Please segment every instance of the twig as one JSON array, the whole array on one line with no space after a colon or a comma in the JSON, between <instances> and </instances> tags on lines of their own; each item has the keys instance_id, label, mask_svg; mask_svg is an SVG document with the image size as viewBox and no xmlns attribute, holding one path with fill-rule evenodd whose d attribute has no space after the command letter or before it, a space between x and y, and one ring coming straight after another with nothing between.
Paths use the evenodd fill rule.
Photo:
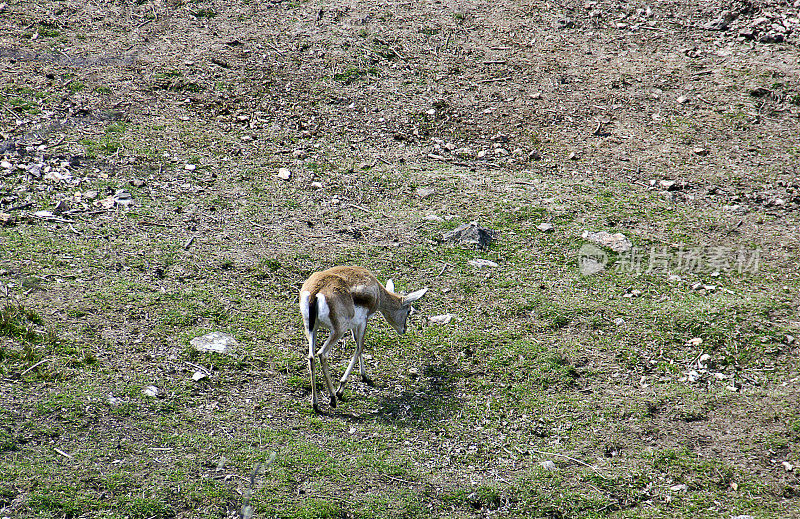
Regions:
<instances>
[{"instance_id":1,"label":"twig","mask_svg":"<svg viewBox=\"0 0 800 519\"><path fill-rule=\"evenodd\" d=\"M590 468L599 476L603 479L607 479L596 467L581 460L571 457L567 455L536 450L537 449L527 449L530 451L541 455L554 456L561 457Z\"/></svg>"},{"instance_id":2,"label":"twig","mask_svg":"<svg viewBox=\"0 0 800 519\"><path fill-rule=\"evenodd\" d=\"M445 262L443 262L444 264L440 272L435 276L434 280L439 278L443 273L448 266L452 266L451 265Z\"/></svg>"},{"instance_id":3,"label":"twig","mask_svg":"<svg viewBox=\"0 0 800 519\"><path fill-rule=\"evenodd\" d=\"M54 448L55 451L59 454L67 458L72 459L72 456L61 450L57 448Z\"/></svg>"},{"instance_id":4,"label":"twig","mask_svg":"<svg viewBox=\"0 0 800 519\"><path fill-rule=\"evenodd\" d=\"M347 207L351 207L360 210L369 214L374 214L370 210L364 207L354 204L347 204ZM386 214L387 213L380 212L381 215L387 218L391 218L392 217Z\"/></svg>"},{"instance_id":5,"label":"twig","mask_svg":"<svg viewBox=\"0 0 800 519\"><path fill-rule=\"evenodd\" d=\"M184 250L188 250L190 246L191 246L195 239L195 236L192 236L187 240L183 246Z\"/></svg>"},{"instance_id":6,"label":"twig","mask_svg":"<svg viewBox=\"0 0 800 519\"><path fill-rule=\"evenodd\" d=\"M480 80L476 82L480 84L486 83L497 82L506 81L512 79L512 77L510 76L504 76L506 77L496 78L492 78Z\"/></svg>"},{"instance_id":7,"label":"twig","mask_svg":"<svg viewBox=\"0 0 800 519\"><path fill-rule=\"evenodd\" d=\"M175 225L165 224L157 222L147 221L139 221L138 224L142 226L153 226L171 228L177 227Z\"/></svg>"},{"instance_id":8,"label":"twig","mask_svg":"<svg viewBox=\"0 0 800 519\"><path fill-rule=\"evenodd\" d=\"M44 220L49 222L60 223L75 223L75 220L66 219L54 216L37 216L36 214L32 214L31 216L38 219Z\"/></svg>"},{"instance_id":9,"label":"twig","mask_svg":"<svg viewBox=\"0 0 800 519\"><path fill-rule=\"evenodd\" d=\"M403 479L387 475L388 474L384 474L383 476L391 480L401 482L410 485L414 483Z\"/></svg>"},{"instance_id":10,"label":"twig","mask_svg":"<svg viewBox=\"0 0 800 519\"><path fill-rule=\"evenodd\" d=\"M212 371L200 365L187 361L185 361L188 365L194 368L202 371L208 375L209 375L213 372Z\"/></svg>"},{"instance_id":11,"label":"twig","mask_svg":"<svg viewBox=\"0 0 800 519\"><path fill-rule=\"evenodd\" d=\"M27 203L12 207L6 210L8 212L25 209L32 206L34 202L27 202Z\"/></svg>"},{"instance_id":12,"label":"twig","mask_svg":"<svg viewBox=\"0 0 800 519\"><path fill-rule=\"evenodd\" d=\"M23 371L20 375L20 377L24 376L25 375L29 372L37 367L42 364L50 360L51 359L43 359L27 369Z\"/></svg>"},{"instance_id":13,"label":"twig","mask_svg":"<svg viewBox=\"0 0 800 519\"><path fill-rule=\"evenodd\" d=\"M537 183L529 181L521 180L513 180L512 183L519 184L535 186L538 185Z\"/></svg>"},{"instance_id":14,"label":"twig","mask_svg":"<svg viewBox=\"0 0 800 519\"><path fill-rule=\"evenodd\" d=\"M47 148L53 148L58 146L62 144L66 138L66 135L63 135L60 140L53 144L47 146Z\"/></svg>"}]
</instances>

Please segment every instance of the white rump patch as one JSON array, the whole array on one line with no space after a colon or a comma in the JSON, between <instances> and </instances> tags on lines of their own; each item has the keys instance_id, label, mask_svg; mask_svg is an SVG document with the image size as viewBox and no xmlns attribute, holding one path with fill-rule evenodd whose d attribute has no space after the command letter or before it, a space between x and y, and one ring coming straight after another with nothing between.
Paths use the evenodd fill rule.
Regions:
<instances>
[{"instance_id":1,"label":"white rump patch","mask_svg":"<svg viewBox=\"0 0 800 519\"><path fill-rule=\"evenodd\" d=\"M300 308L301 314L305 322L307 323L309 318L309 307L310 291L302 291L300 295Z\"/></svg>"},{"instance_id":2,"label":"white rump patch","mask_svg":"<svg viewBox=\"0 0 800 519\"><path fill-rule=\"evenodd\" d=\"M330 319L330 309L324 295L320 293L321 294L317 294L317 317L320 322L324 326L329 329L332 327L332 323Z\"/></svg>"}]
</instances>

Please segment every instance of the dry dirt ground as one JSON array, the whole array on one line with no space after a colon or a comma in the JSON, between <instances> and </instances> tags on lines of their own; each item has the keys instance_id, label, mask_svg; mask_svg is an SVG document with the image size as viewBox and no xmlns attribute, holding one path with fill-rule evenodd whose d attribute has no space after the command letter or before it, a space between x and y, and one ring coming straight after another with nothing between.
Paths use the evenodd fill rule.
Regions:
<instances>
[{"instance_id":1,"label":"dry dirt ground","mask_svg":"<svg viewBox=\"0 0 800 519\"><path fill-rule=\"evenodd\" d=\"M423 1L419 2L7 0L0 5L0 298L1 449L0 514L10 517L364 517L800 517L800 375L796 358L800 305L797 250L800 201L800 4L790 1ZM407 291L430 285L419 319L405 338L395 338L378 318L371 326L369 363L378 388L353 381L341 409L312 414L295 291L311 272L338 263L362 263ZM581 277L577 257L583 230L623 232L648 263L656 251L728 255L712 269L677 267L665 272L608 271ZM497 231L499 241L485 252L440 243L443 232L472 219ZM234 356L199 354L188 346L190 338L212 330L227 330L241 342ZM275 451L275 461L251 480L251 470ZM427 316L453 313L447 325L429 324ZM475 258L494 261L498 267L470 267ZM338 371L349 351L337 353Z\"/></svg>"}]
</instances>

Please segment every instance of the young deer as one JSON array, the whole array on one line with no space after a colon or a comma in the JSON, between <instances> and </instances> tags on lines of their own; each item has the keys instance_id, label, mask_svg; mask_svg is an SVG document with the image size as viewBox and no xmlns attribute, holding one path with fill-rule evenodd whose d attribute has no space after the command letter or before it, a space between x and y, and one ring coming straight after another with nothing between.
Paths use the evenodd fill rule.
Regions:
<instances>
[{"instance_id":1,"label":"young deer","mask_svg":"<svg viewBox=\"0 0 800 519\"><path fill-rule=\"evenodd\" d=\"M319 357L326 386L330 395L330 406L337 407L337 397L341 399L348 378L358 360L362 380L371 383L365 372L362 355L367 321L378 310L399 334L405 334L407 318L412 309L410 305L426 293L427 287L404 296L394 293L394 285L390 279L384 287L371 272L363 268L354 266L340 266L314 273L301 287L299 304L304 323L304 330L309 343L308 365L311 377L312 404L315 411L319 412L315 373L315 355ZM333 347L350 329L356 344L356 350L340 382L338 389L334 392L329 372L328 358ZM317 349L316 337L319 327L329 328L330 334L321 348Z\"/></svg>"}]
</instances>

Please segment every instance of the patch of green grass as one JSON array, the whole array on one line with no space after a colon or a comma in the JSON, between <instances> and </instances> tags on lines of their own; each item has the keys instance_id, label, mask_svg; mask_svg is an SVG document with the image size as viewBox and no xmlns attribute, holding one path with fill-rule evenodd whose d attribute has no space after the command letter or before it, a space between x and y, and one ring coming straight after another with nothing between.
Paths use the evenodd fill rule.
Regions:
<instances>
[{"instance_id":1,"label":"patch of green grass","mask_svg":"<svg viewBox=\"0 0 800 519\"><path fill-rule=\"evenodd\" d=\"M370 76L374 76L378 75L378 69L374 67L362 68L351 66L342 72L334 73L333 79L348 85L358 81L364 80Z\"/></svg>"},{"instance_id":2,"label":"patch of green grass","mask_svg":"<svg viewBox=\"0 0 800 519\"><path fill-rule=\"evenodd\" d=\"M43 334L39 330L43 324L43 320L35 311L26 308L22 305L7 304L0 311L0 335L25 342L37 344L43 341ZM6 350L0 350L1 353Z\"/></svg>"},{"instance_id":3,"label":"patch of green grass","mask_svg":"<svg viewBox=\"0 0 800 519\"><path fill-rule=\"evenodd\" d=\"M60 34L59 28L56 24L48 23L40 23L36 30L40 37L58 37Z\"/></svg>"},{"instance_id":4,"label":"patch of green grass","mask_svg":"<svg viewBox=\"0 0 800 519\"><path fill-rule=\"evenodd\" d=\"M79 81L75 80L77 81L72 81L67 85L67 89L71 92L76 93L81 91L85 88L85 84L83 82Z\"/></svg>"}]
</instances>

